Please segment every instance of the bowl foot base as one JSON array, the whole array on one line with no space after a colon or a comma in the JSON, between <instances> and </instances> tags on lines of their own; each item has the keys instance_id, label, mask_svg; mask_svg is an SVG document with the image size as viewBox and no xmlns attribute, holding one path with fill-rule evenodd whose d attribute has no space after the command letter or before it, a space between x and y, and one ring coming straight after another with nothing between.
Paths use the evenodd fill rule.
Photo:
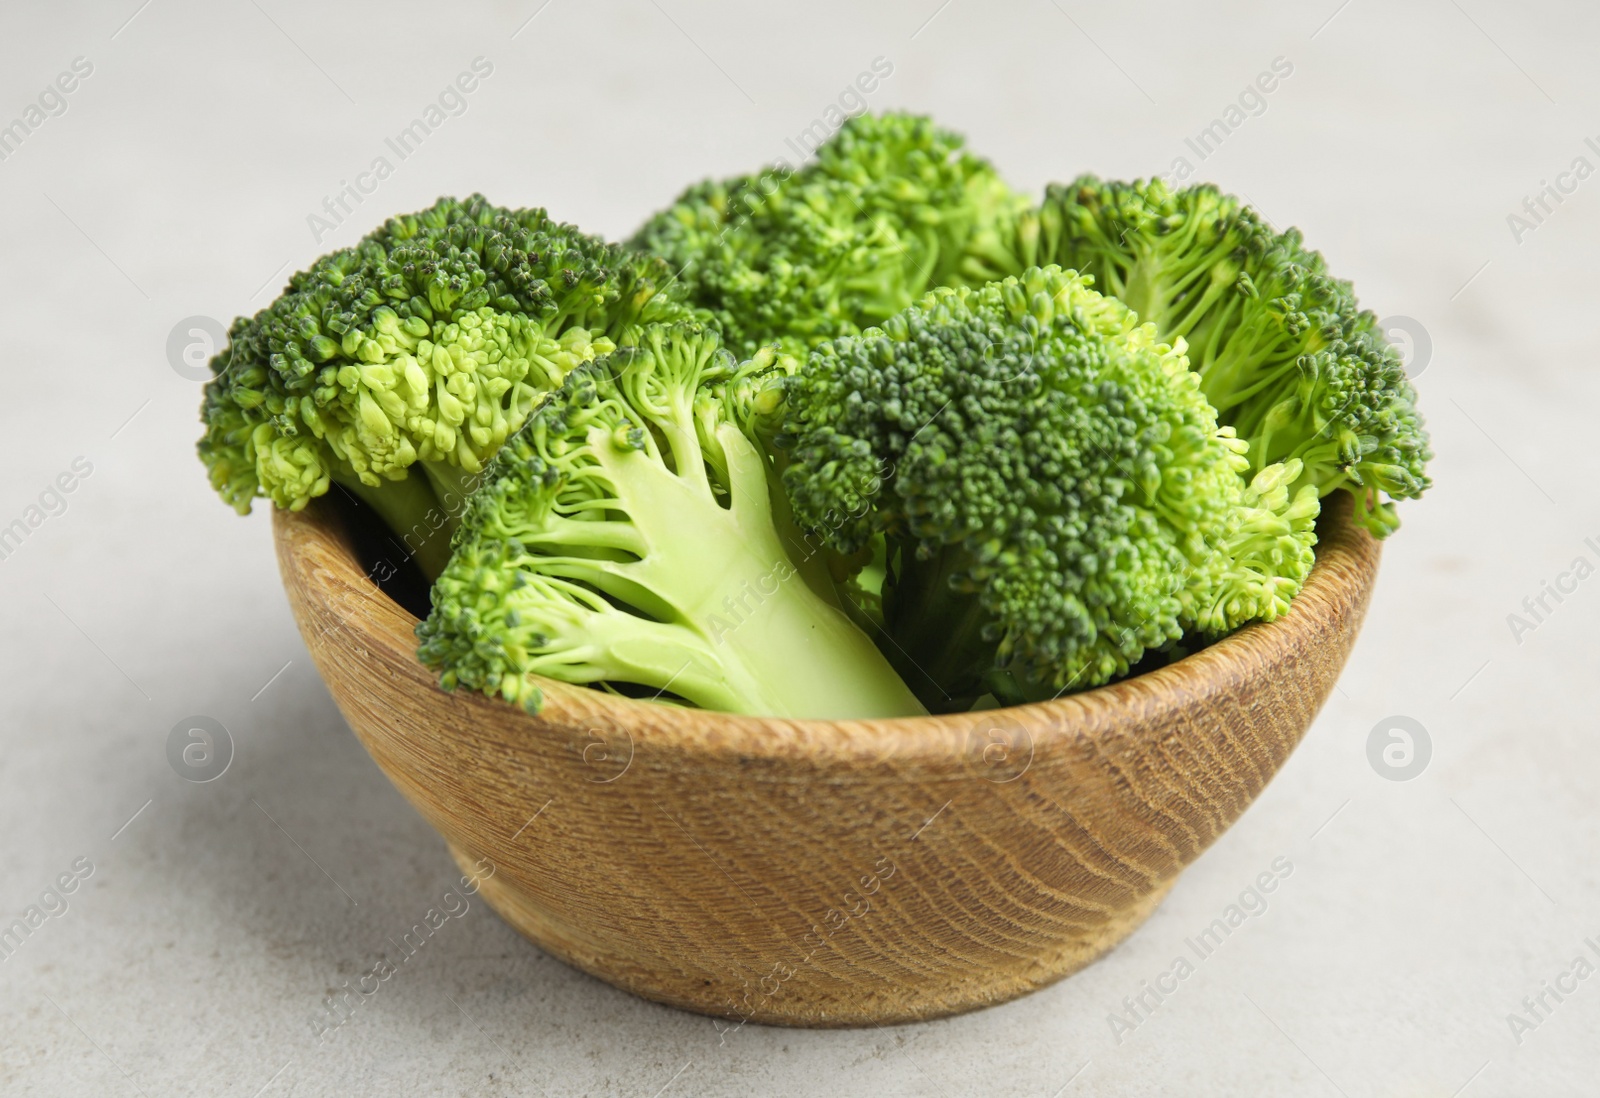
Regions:
<instances>
[{"instance_id":1,"label":"bowl foot base","mask_svg":"<svg viewBox=\"0 0 1600 1098\"><path fill-rule=\"evenodd\" d=\"M606 948L592 937L554 917L504 874L481 879L478 894L510 926L548 954L615 987L656 1002L712 1017L770 1025L831 1028L904 1023L936 1019L1009 1001L1073 975L1117 946L1153 913L1174 886L1176 877L1162 882L1086 937L1059 943L1054 953L1039 957L1026 973L998 980L990 973L964 984L954 980L929 980L924 986L860 987L848 995L828 994L824 1003L807 999L804 979L792 981L781 996L760 996L754 1008L741 1011L731 1004L727 986L695 977L664 957L655 966ZM475 875L479 858L450 842L451 855L464 874Z\"/></svg>"}]
</instances>

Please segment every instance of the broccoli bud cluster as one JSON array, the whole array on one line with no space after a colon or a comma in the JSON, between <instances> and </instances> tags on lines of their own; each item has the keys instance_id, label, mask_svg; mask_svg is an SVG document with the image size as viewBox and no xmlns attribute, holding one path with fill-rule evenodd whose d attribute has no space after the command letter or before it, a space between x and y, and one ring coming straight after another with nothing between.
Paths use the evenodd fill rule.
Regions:
<instances>
[{"instance_id":1,"label":"broccoli bud cluster","mask_svg":"<svg viewBox=\"0 0 1600 1098\"><path fill-rule=\"evenodd\" d=\"M636 247L663 257L678 272L693 302L710 310L734 350L747 356L771 341L797 354L825 339L858 332L895 314L931 287L960 279L975 255L999 240L1009 214L1020 214L1027 201L1013 193L987 162L963 150L964 140L917 116L862 115L847 121L806 167L695 185L643 227L633 239Z\"/></svg>"},{"instance_id":2,"label":"broccoli bud cluster","mask_svg":"<svg viewBox=\"0 0 1600 1098\"><path fill-rule=\"evenodd\" d=\"M789 385L791 414L782 439L791 456L783 477L801 527L823 527L830 512L859 516L834 528L837 551L853 554L882 536L886 569L880 596L886 650L932 708L961 707L985 692L1013 702L1105 682L1191 629L1219 633L1253 617L1273 618L1283 608L1269 593L1297 588L1311 568L1315 495L1289 498L1284 467L1272 466L1247 483L1243 445L1217 420L1179 346L1165 344L1122 303L1094 292L1084 276L1047 266L976 289L940 288L877 329L823 344Z\"/></svg>"},{"instance_id":3,"label":"broccoli bud cluster","mask_svg":"<svg viewBox=\"0 0 1600 1098\"><path fill-rule=\"evenodd\" d=\"M421 462L432 476L479 472L484 461L527 416L538 399L577 364L608 352L638 324L689 313L670 289L664 265L551 220L543 210L509 210L474 196L463 202L446 198L418 214L393 218L357 244L333 253L293 276L283 294L259 314L234 321L227 345L214 359L202 411L207 430L198 447L218 493L243 514L259 496L291 510L328 491L331 480L375 490L407 478L411 465Z\"/></svg>"}]
</instances>

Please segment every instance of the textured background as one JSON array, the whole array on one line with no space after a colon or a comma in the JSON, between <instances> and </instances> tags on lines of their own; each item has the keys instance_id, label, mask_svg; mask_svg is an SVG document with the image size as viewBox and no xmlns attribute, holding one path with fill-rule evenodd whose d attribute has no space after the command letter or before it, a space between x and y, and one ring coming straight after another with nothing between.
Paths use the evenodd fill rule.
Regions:
<instances>
[{"instance_id":1,"label":"textured background","mask_svg":"<svg viewBox=\"0 0 1600 1098\"><path fill-rule=\"evenodd\" d=\"M1600 751L1593 734L1600 580L1588 576L1519 637L1507 618L1581 557L1600 565L1600 500L1594 490L1597 178L1586 179L1531 230L1507 222L1527 197L1600 144L1600 12L1573 2L1091 4L1080 1L752 4L694 0L533 0L471 5L120 2L8 5L0 13L0 124L14 117L78 56L94 71L0 166L0 312L7 336L0 407L0 526L21 515L79 457L93 469L1 567L0 921L16 917L80 857L94 869L84 888L0 966L0 1091L8 1095L574 1094L623 1095L1512 1095L1592 1093L1600 979L1586 979L1518 1042L1506 1016L1564 972L1600 931ZM181 319L255 311L294 269L397 212L477 189L504 205L541 205L596 232L622 236L692 179L769 162L880 55L895 67L870 104L931 111L1028 191L1087 169L1116 176L1166 172L1191 138L1279 56L1294 72L1195 172L1247 196L1279 225L1298 224L1370 307L1427 334L1413 365L1435 439L1437 489L1404 510L1365 630L1340 688L1283 774L1131 940L1089 971L1018 1003L939 1023L857 1033L747 1029L723 1041L711 1021L641 1002L543 957L478 903L432 939L351 1023L318 1044L311 1028L328 990L368 969L457 877L442 845L363 755L309 664L278 585L265 512L239 520L212 497L193 454L199 386L170 365L165 345ZM319 242L306 219L478 55L494 73L353 215ZM1269 903L1133 1032L1116 1036L1107 1020L1279 856L1294 867ZM224 722L236 747L230 769L207 785L183 780L165 754L173 723L196 713ZM1368 759L1369 734L1397 714L1427 729L1432 758L1414 780L1388 781Z\"/></svg>"}]
</instances>

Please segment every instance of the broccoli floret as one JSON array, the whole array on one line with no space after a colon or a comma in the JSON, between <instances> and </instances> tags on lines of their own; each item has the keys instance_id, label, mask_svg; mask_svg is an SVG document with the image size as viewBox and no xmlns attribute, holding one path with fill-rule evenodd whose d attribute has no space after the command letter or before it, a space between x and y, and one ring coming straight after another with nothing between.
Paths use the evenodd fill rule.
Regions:
<instances>
[{"instance_id":1,"label":"broccoli floret","mask_svg":"<svg viewBox=\"0 0 1600 1098\"><path fill-rule=\"evenodd\" d=\"M436 574L447 554L448 531L483 463L573 366L613 349L635 324L689 314L679 292L658 292L671 278L663 265L551 220L543 210L504 210L475 195L464 202L445 197L421 213L393 218L354 246L334 252L292 277L283 295L253 317L234 320L227 345L214 359L201 414L207 428L198 448L219 494L243 514L259 496L296 511L337 481L371 504L414 550L425 573Z\"/></svg>"},{"instance_id":2,"label":"broccoli floret","mask_svg":"<svg viewBox=\"0 0 1600 1098\"><path fill-rule=\"evenodd\" d=\"M740 366L712 329L682 324L647 328L635 346L576 367L494 459L455 536L453 557L433 588L433 613L417 628L422 661L439 669L444 689L466 686L537 712L543 697L531 675L674 697L708 709L755 715L832 718L906 715L925 711L864 633L804 581L784 544L772 505L773 474L758 436L780 409L783 369L770 352Z\"/></svg>"},{"instance_id":3,"label":"broccoli floret","mask_svg":"<svg viewBox=\"0 0 1600 1098\"><path fill-rule=\"evenodd\" d=\"M901 114L861 115L849 120L817 152L815 160L796 171L769 170L759 175L695 185L638 231L634 245L665 258L686 285L692 302L712 310L732 349L747 356L774 339L792 353L884 320L916 300L928 288L958 280L970 249L994 250L1000 229L1027 206L1026 199L1013 193L988 163L963 150L963 139L920 117Z\"/></svg>"},{"instance_id":4,"label":"broccoli floret","mask_svg":"<svg viewBox=\"0 0 1600 1098\"><path fill-rule=\"evenodd\" d=\"M1017 264L1058 263L1094 276L1098 290L1121 299L1166 340L1186 339L1190 361L1219 417L1247 442L1255 469L1296 458L1302 462L1299 484L1313 484L1321 496L1344 487L1355 495L1357 518L1380 538L1398 526L1392 500L1418 497L1428 486L1429 441L1399 354L1388 343L1371 312L1360 310L1350 283L1329 276L1322 255L1305 247L1298 229L1276 233L1251 207L1207 184L1171 192L1161 180L1121 183L1084 176L1070 184L1050 186L1040 209L1019 219L1012 232Z\"/></svg>"},{"instance_id":5,"label":"broccoli floret","mask_svg":"<svg viewBox=\"0 0 1600 1098\"><path fill-rule=\"evenodd\" d=\"M1049 266L979 288L939 288L877 329L823 344L787 384L787 417L778 441L790 451L783 477L799 524L860 561L865 612L881 620L880 647L931 710L962 710L987 691L1010 704L1104 683L1188 631L1218 633L1281 613L1311 568L1317 500L1313 488L1288 489L1302 473L1298 461L1266 467L1247 482L1244 444L1218 422L1181 350L1165 344L1122 303L1094 292L1082 275Z\"/></svg>"}]
</instances>

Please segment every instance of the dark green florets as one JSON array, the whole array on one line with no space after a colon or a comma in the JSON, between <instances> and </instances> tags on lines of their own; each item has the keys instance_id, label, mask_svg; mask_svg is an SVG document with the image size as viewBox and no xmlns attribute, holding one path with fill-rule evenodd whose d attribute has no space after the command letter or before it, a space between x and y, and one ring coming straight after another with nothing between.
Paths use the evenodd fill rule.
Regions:
<instances>
[{"instance_id":1,"label":"dark green florets","mask_svg":"<svg viewBox=\"0 0 1600 1098\"><path fill-rule=\"evenodd\" d=\"M986 162L963 150L963 139L918 116L886 114L854 117L818 149L815 161L799 169L771 169L761 175L695 185L640 229L633 244L666 259L688 288L691 301L712 311L733 349L746 356L774 339L796 354L825 339L853 333L895 314L931 287L959 281L971 250L992 247L998 226L1025 207Z\"/></svg>"},{"instance_id":2,"label":"dark green florets","mask_svg":"<svg viewBox=\"0 0 1600 1098\"><path fill-rule=\"evenodd\" d=\"M1278 466L1255 489L1244 480L1243 446L1215 418L1182 354L1158 340L1122 303L1089 290L1083 277L1051 267L977 289L940 289L878 328L820 346L790 385L789 467L783 476L799 523L843 554L876 552L883 562L880 646L932 709L958 709L985 691L1013 702L1106 682L1189 629L1212 631L1280 613L1310 568L1315 497L1299 496L1296 514Z\"/></svg>"},{"instance_id":3,"label":"dark green florets","mask_svg":"<svg viewBox=\"0 0 1600 1098\"><path fill-rule=\"evenodd\" d=\"M341 478L371 486L403 478L413 462L435 462L473 472L525 418L538 396L558 383L571 366L611 349L632 324L688 313L673 295L658 292L670 280L663 266L550 219L543 210L500 209L476 194L464 202L446 197L420 213L393 218L354 246L334 252L292 277L283 295L255 316L234 321L227 346L211 363L216 378L207 385L202 413L207 429L198 447L220 495L243 514L259 495L297 509Z\"/></svg>"},{"instance_id":4,"label":"dark green florets","mask_svg":"<svg viewBox=\"0 0 1600 1098\"><path fill-rule=\"evenodd\" d=\"M1094 276L1097 288L1126 302L1167 341L1186 340L1190 362L1223 423L1232 425L1248 444L1255 469L1290 459L1302 460L1301 484L1313 484L1321 495L1345 487L1356 496L1358 519L1381 537L1397 525L1391 500L1415 498L1430 484L1424 469L1432 451L1398 352L1385 340L1372 313L1360 310L1350 283L1329 276L1322 255L1305 247L1298 229L1278 234L1251 207L1207 184L1171 191L1160 180L1118 183L1085 176L1068 185L1050 187L1041 208L1019 220L1012 242L1019 263L1058 263Z\"/></svg>"}]
</instances>

